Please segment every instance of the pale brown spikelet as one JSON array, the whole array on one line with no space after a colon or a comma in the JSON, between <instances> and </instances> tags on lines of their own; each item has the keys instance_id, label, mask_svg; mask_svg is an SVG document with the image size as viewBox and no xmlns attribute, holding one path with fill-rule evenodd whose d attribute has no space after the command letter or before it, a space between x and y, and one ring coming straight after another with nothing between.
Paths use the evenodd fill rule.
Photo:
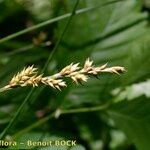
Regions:
<instances>
[{"instance_id":1,"label":"pale brown spikelet","mask_svg":"<svg viewBox=\"0 0 150 150\"><path fill-rule=\"evenodd\" d=\"M38 86L38 85L41 81L42 77L42 75L37 76L35 75L33 76L27 80L27 81L22 84L19 85L22 86L32 85L33 87Z\"/></svg>"},{"instance_id":2,"label":"pale brown spikelet","mask_svg":"<svg viewBox=\"0 0 150 150\"><path fill-rule=\"evenodd\" d=\"M87 82L88 77L86 75L79 72L75 72L71 74L70 75L71 79L76 83L78 83L79 81L79 83L83 81L86 82Z\"/></svg>"},{"instance_id":3,"label":"pale brown spikelet","mask_svg":"<svg viewBox=\"0 0 150 150\"><path fill-rule=\"evenodd\" d=\"M69 75L74 72L80 69L80 67L78 67L79 63L73 64L72 62L71 64L67 66L63 69L60 71L60 74L63 76L65 76Z\"/></svg>"},{"instance_id":4,"label":"pale brown spikelet","mask_svg":"<svg viewBox=\"0 0 150 150\"><path fill-rule=\"evenodd\" d=\"M93 65L93 61L91 61L88 57L87 60L85 62L84 66L82 70L83 72L87 72L87 73L93 69L91 68L95 67L91 65Z\"/></svg>"},{"instance_id":5,"label":"pale brown spikelet","mask_svg":"<svg viewBox=\"0 0 150 150\"><path fill-rule=\"evenodd\" d=\"M112 67L106 68L102 70L101 71L101 72L105 72L114 73L120 75L118 74L122 73L126 71L124 67L116 66L114 67Z\"/></svg>"},{"instance_id":6,"label":"pale brown spikelet","mask_svg":"<svg viewBox=\"0 0 150 150\"><path fill-rule=\"evenodd\" d=\"M38 83L39 82L42 77L43 76L37 76L37 68L34 68L34 66L29 66L31 67L24 68L20 73L16 73L18 74L14 76L9 83L10 87L23 86L31 85L35 86L37 82Z\"/></svg>"},{"instance_id":7,"label":"pale brown spikelet","mask_svg":"<svg viewBox=\"0 0 150 150\"><path fill-rule=\"evenodd\" d=\"M43 77L45 78L42 78L41 82L46 85L52 86L51 87L56 89L56 88L60 90L62 88L67 86L65 82L61 79L57 79L48 77Z\"/></svg>"},{"instance_id":8,"label":"pale brown spikelet","mask_svg":"<svg viewBox=\"0 0 150 150\"><path fill-rule=\"evenodd\" d=\"M103 73L103 72L119 74L124 72L126 71L124 67L117 66L111 67L107 67L107 63L101 66L97 67L96 68L93 64L93 61L88 58L85 62L83 68L79 67L79 63L74 64L72 63L61 70L60 72L55 74L51 76L43 77L43 75L38 75L38 69L33 66L32 66L25 68L20 72L15 75L14 76L9 83L9 84L4 87L0 89L0 93L1 92L14 88L18 86L24 87L25 86L31 86L36 87L34 86L39 86L39 84L44 84L49 86L55 89L57 89L61 90L61 88L67 87L67 85L63 78L66 77L70 78L74 81L73 82L77 84L83 82L87 82L89 75L97 76L99 74Z\"/></svg>"}]
</instances>

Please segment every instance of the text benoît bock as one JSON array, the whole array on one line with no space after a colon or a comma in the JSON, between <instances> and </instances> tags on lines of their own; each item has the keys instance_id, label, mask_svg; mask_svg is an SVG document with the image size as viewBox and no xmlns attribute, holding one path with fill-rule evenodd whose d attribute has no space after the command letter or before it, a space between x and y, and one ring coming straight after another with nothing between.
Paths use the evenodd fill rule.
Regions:
<instances>
[{"instance_id":1,"label":"text beno\u00eet bock","mask_svg":"<svg viewBox=\"0 0 150 150\"><path fill-rule=\"evenodd\" d=\"M0 146L8 147L10 146L25 145L30 147L35 146L40 146L42 147L47 146L45 147L50 146L76 146L76 140L62 140L48 141L38 141L28 140L25 142L10 141L8 141L0 140Z\"/></svg>"}]
</instances>

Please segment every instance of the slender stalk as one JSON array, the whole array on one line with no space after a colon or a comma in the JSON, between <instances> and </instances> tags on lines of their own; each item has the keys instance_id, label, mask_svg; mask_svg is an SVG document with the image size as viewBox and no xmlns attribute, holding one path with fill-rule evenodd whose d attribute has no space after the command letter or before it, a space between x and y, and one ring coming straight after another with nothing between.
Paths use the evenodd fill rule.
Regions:
<instances>
[{"instance_id":1,"label":"slender stalk","mask_svg":"<svg viewBox=\"0 0 150 150\"><path fill-rule=\"evenodd\" d=\"M10 52L2 54L4 55L2 56L12 56L16 54L20 54L19 53L25 52L34 48L37 48L37 46L33 44L29 44L29 45L19 48L15 49ZM44 47L52 45L51 44L51 42L49 41L45 41L47 42L44 42L38 45L38 46L43 48Z\"/></svg>"},{"instance_id":2,"label":"slender stalk","mask_svg":"<svg viewBox=\"0 0 150 150\"><path fill-rule=\"evenodd\" d=\"M30 131L35 128L43 124L49 120L49 119L53 118L54 114L52 114L48 116L43 118L40 120L27 127L13 135L12 137L15 138L23 134L28 132L29 131Z\"/></svg>"},{"instance_id":3,"label":"slender stalk","mask_svg":"<svg viewBox=\"0 0 150 150\"><path fill-rule=\"evenodd\" d=\"M5 135L11 126L12 126L16 119L19 115L20 113L27 101L30 97L33 91L34 91L33 87L32 89L23 102L20 106L19 108L10 121L6 127L0 135L0 139L2 139Z\"/></svg>"},{"instance_id":4,"label":"slender stalk","mask_svg":"<svg viewBox=\"0 0 150 150\"><path fill-rule=\"evenodd\" d=\"M98 106L90 107L79 108L77 109L63 110L61 111L60 115L68 114L72 114L73 112L73 114L76 113L82 113L93 112L102 110L106 109L109 105L109 103L106 103L106 104Z\"/></svg>"},{"instance_id":5,"label":"slender stalk","mask_svg":"<svg viewBox=\"0 0 150 150\"><path fill-rule=\"evenodd\" d=\"M3 92L7 90L5 88L1 88L0 91L1 94Z\"/></svg>"},{"instance_id":6,"label":"slender stalk","mask_svg":"<svg viewBox=\"0 0 150 150\"><path fill-rule=\"evenodd\" d=\"M27 96L24 100L23 103L22 103L17 111L10 121L6 127L0 135L0 139L2 139L5 135L9 129L13 124L15 121L17 117L19 117L20 114L23 108L28 101L30 97L34 91L34 89L33 87ZM74 7L72 11L72 14L67 22L63 31L60 37L60 38L56 44L56 45L50 54L46 63L45 64L45 65L42 71L43 72L46 70L47 66L49 63L53 55L57 49L66 31L69 24L70 23L76 9L79 2L79 0L77 0Z\"/></svg>"},{"instance_id":7,"label":"slender stalk","mask_svg":"<svg viewBox=\"0 0 150 150\"><path fill-rule=\"evenodd\" d=\"M59 110L60 114L59 112L59 116L63 115L72 114L83 113L92 112L101 111L105 110L109 107L110 103L106 103L106 104L98 106L90 107L86 107L74 109L64 110ZM54 118L55 118L57 110L53 113L51 114L49 114L49 115L34 123L26 128L25 128L22 130L13 135L12 137L15 138L30 131L35 128L47 122L49 119Z\"/></svg>"},{"instance_id":8,"label":"slender stalk","mask_svg":"<svg viewBox=\"0 0 150 150\"><path fill-rule=\"evenodd\" d=\"M49 62L51 61L52 57L56 51L63 38L66 31L72 19L75 14L77 6L78 6L79 0L77 0L77 1L73 9L69 19L68 20L68 21L65 26L63 31L60 37L53 50L49 56L49 58L48 58L46 63L43 69L42 68L42 73L45 71L48 66Z\"/></svg>"},{"instance_id":9,"label":"slender stalk","mask_svg":"<svg viewBox=\"0 0 150 150\"><path fill-rule=\"evenodd\" d=\"M0 44L7 41L15 38L19 36L27 33L40 28L48 25L61 20L68 18L72 15L72 13L69 13L65 14L61 16L55 17L57 18L50 19L48 20L33 26L20 31L13 34L7 36L1 39L0 40ZM109 4L114 4L112 3L118 2L125 1L123 0L112 0L114 1L107 2L103 4L99 5L86 8L80 9L76 11L75 12L76 15L87 12L93 10L94 10L103 6L105 6Z\"/></svg>"}]
</instances>

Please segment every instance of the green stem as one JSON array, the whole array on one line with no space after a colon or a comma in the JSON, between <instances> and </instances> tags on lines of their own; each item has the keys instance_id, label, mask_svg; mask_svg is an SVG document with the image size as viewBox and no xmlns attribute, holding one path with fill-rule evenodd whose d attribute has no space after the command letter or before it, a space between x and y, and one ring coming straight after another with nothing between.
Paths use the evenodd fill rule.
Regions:
<instances>
[{"instance_id":1,"label":"green stem","mask_svg":"<svg viewBox=\"0 0 150 150\"><path fill-rule=\"evenodd\" d=\"M32 87L32 89L23 102L20 106L19 108L10 121L6 127L0 135L0 139L2 139L5 135L11 126L12 126L16 119L18 117L22 110L27 101L30 97L34 89Z\"/></svg>"},{"instance_id":2,"label":"green stem","mask_svg":"<svg viewBox=\"0 0 150 150\"><path fill-rule=\"evenodd\" d=\"M69 19L68 20L61 35L54 48L50 54L44 67L42 70L42 73L45 72L46 68L47 68L50 61L51 61L52 57L56 51L64 36L64 34L65 34L68 27L72 19L75 14L77 6L78 6L79 0L77 0L77 1L73 9Z\"/></svg>"},{"instance_id":3,"label":"green stem","mask_svg":"<svg viewBox=\"0 0 150 150\"><path fill-rule=\"evenodd\" d=\"M107 109L110 104L111 103L106 103L106 104L98 106L90 107L79 108L75 109L63 110L58 110L60 111L60 115L72 114L83 113L91 112L102 111L106 109ZM57 109L55 112L49 115L34 123L26 128L25 128L22 130L13 135L13 138L15 138L23 134L28 132L37 127L47 122L49 119L54 118L55 118L55 113L56 115Z\"/></svg>"},{"instance_id":4,"label":"green stem","mask_svg":"<svg viewBox=\"0 0 150 150\"><path fill-rule=\"evenodd\" d=\"M92 107L87 107L75 109L66 110L62 110L60 114L63 115L61 114L65 114L78 113L82 113L93 112L102 110L106 109L109 105L109 103L106 103L106 104L98 106Z\"/></svg>"},{"instance_id":5,"label":"green stem","mask_svg":"<svg viewBox=\"0 0 150 150\"><path fill-rule=\"evenodd\" d=\"M67 14L51 19L48 20L33 26L28 28L15 33L7 36L1 39L0 40L0 44L7 41L17 37L24 34L29 32L40 28L48 25L61 20L68 18L73 14L71 13L67 13ZM79 14L87 12L91 10L95 10L97 8L110 4L117 2L124 1L122 0L115 0L113 1L112 1L99 5L86 8L80 9L76 11L75 12L76 15Z\"/></svg>"},{"instance_id":6,"label":"green stem","mask_svg":"<svg viewBox=\"0 0 150 150\"><path fill-rule=\"evenodd\" d=\"M31 90L24 100L23 103L22 103L17 111L10 121L6 127L0 135L0 139L2 139L5 135L9 129L13 124L15 121L17 117L19 117L20 114L23 109L23 108L30 98L30 97L34 91L34 88L31 89ZM53 55L57 49L67 29L71 21L75 11L79 2L79 0L77 0L77 1L72 11L72 14L67 22L61 35L54 48L50 54L47 61L46 62L42 71L43 72L45 71Z\"/></svg>"}]
</instances>

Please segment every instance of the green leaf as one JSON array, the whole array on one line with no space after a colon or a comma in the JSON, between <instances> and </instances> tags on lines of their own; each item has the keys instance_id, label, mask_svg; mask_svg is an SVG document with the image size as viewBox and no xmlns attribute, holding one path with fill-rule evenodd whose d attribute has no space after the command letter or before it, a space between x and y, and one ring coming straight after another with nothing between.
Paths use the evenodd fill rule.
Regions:
<instances>
[{"instance_id":1,"label":"green leaf","mask_svg":"<svg viewBox=\"0 0 150 150\"><path fill-rule=\"evenodd\" d=\"M146 80L148 81L137 83L138 84L133 84L130 86L128 86L124 89L126 90L117 89L113 90L112 94L116 95L115 100L115 102L127 99L128 100L132 100L143 95L145 95L148 99L150 96L150 79Z\"/></svg>"},{"instance_id":2,"label":"green leaf","mask_svg":"<svg viewBox=\"0 0 150 150\"><path fill-rule=\"evenodd\" d=\"M141 98L134 101L123 101L115 105L109 110L108 111L109 116L115 121L116 126L125 132L125 133L131 141L135 144L138 149L139 150L149 150L150 148L150 143L149 145L150 137L150 101L148 100L146 100L141 97Z\"/></svg>"}]
</instances>

